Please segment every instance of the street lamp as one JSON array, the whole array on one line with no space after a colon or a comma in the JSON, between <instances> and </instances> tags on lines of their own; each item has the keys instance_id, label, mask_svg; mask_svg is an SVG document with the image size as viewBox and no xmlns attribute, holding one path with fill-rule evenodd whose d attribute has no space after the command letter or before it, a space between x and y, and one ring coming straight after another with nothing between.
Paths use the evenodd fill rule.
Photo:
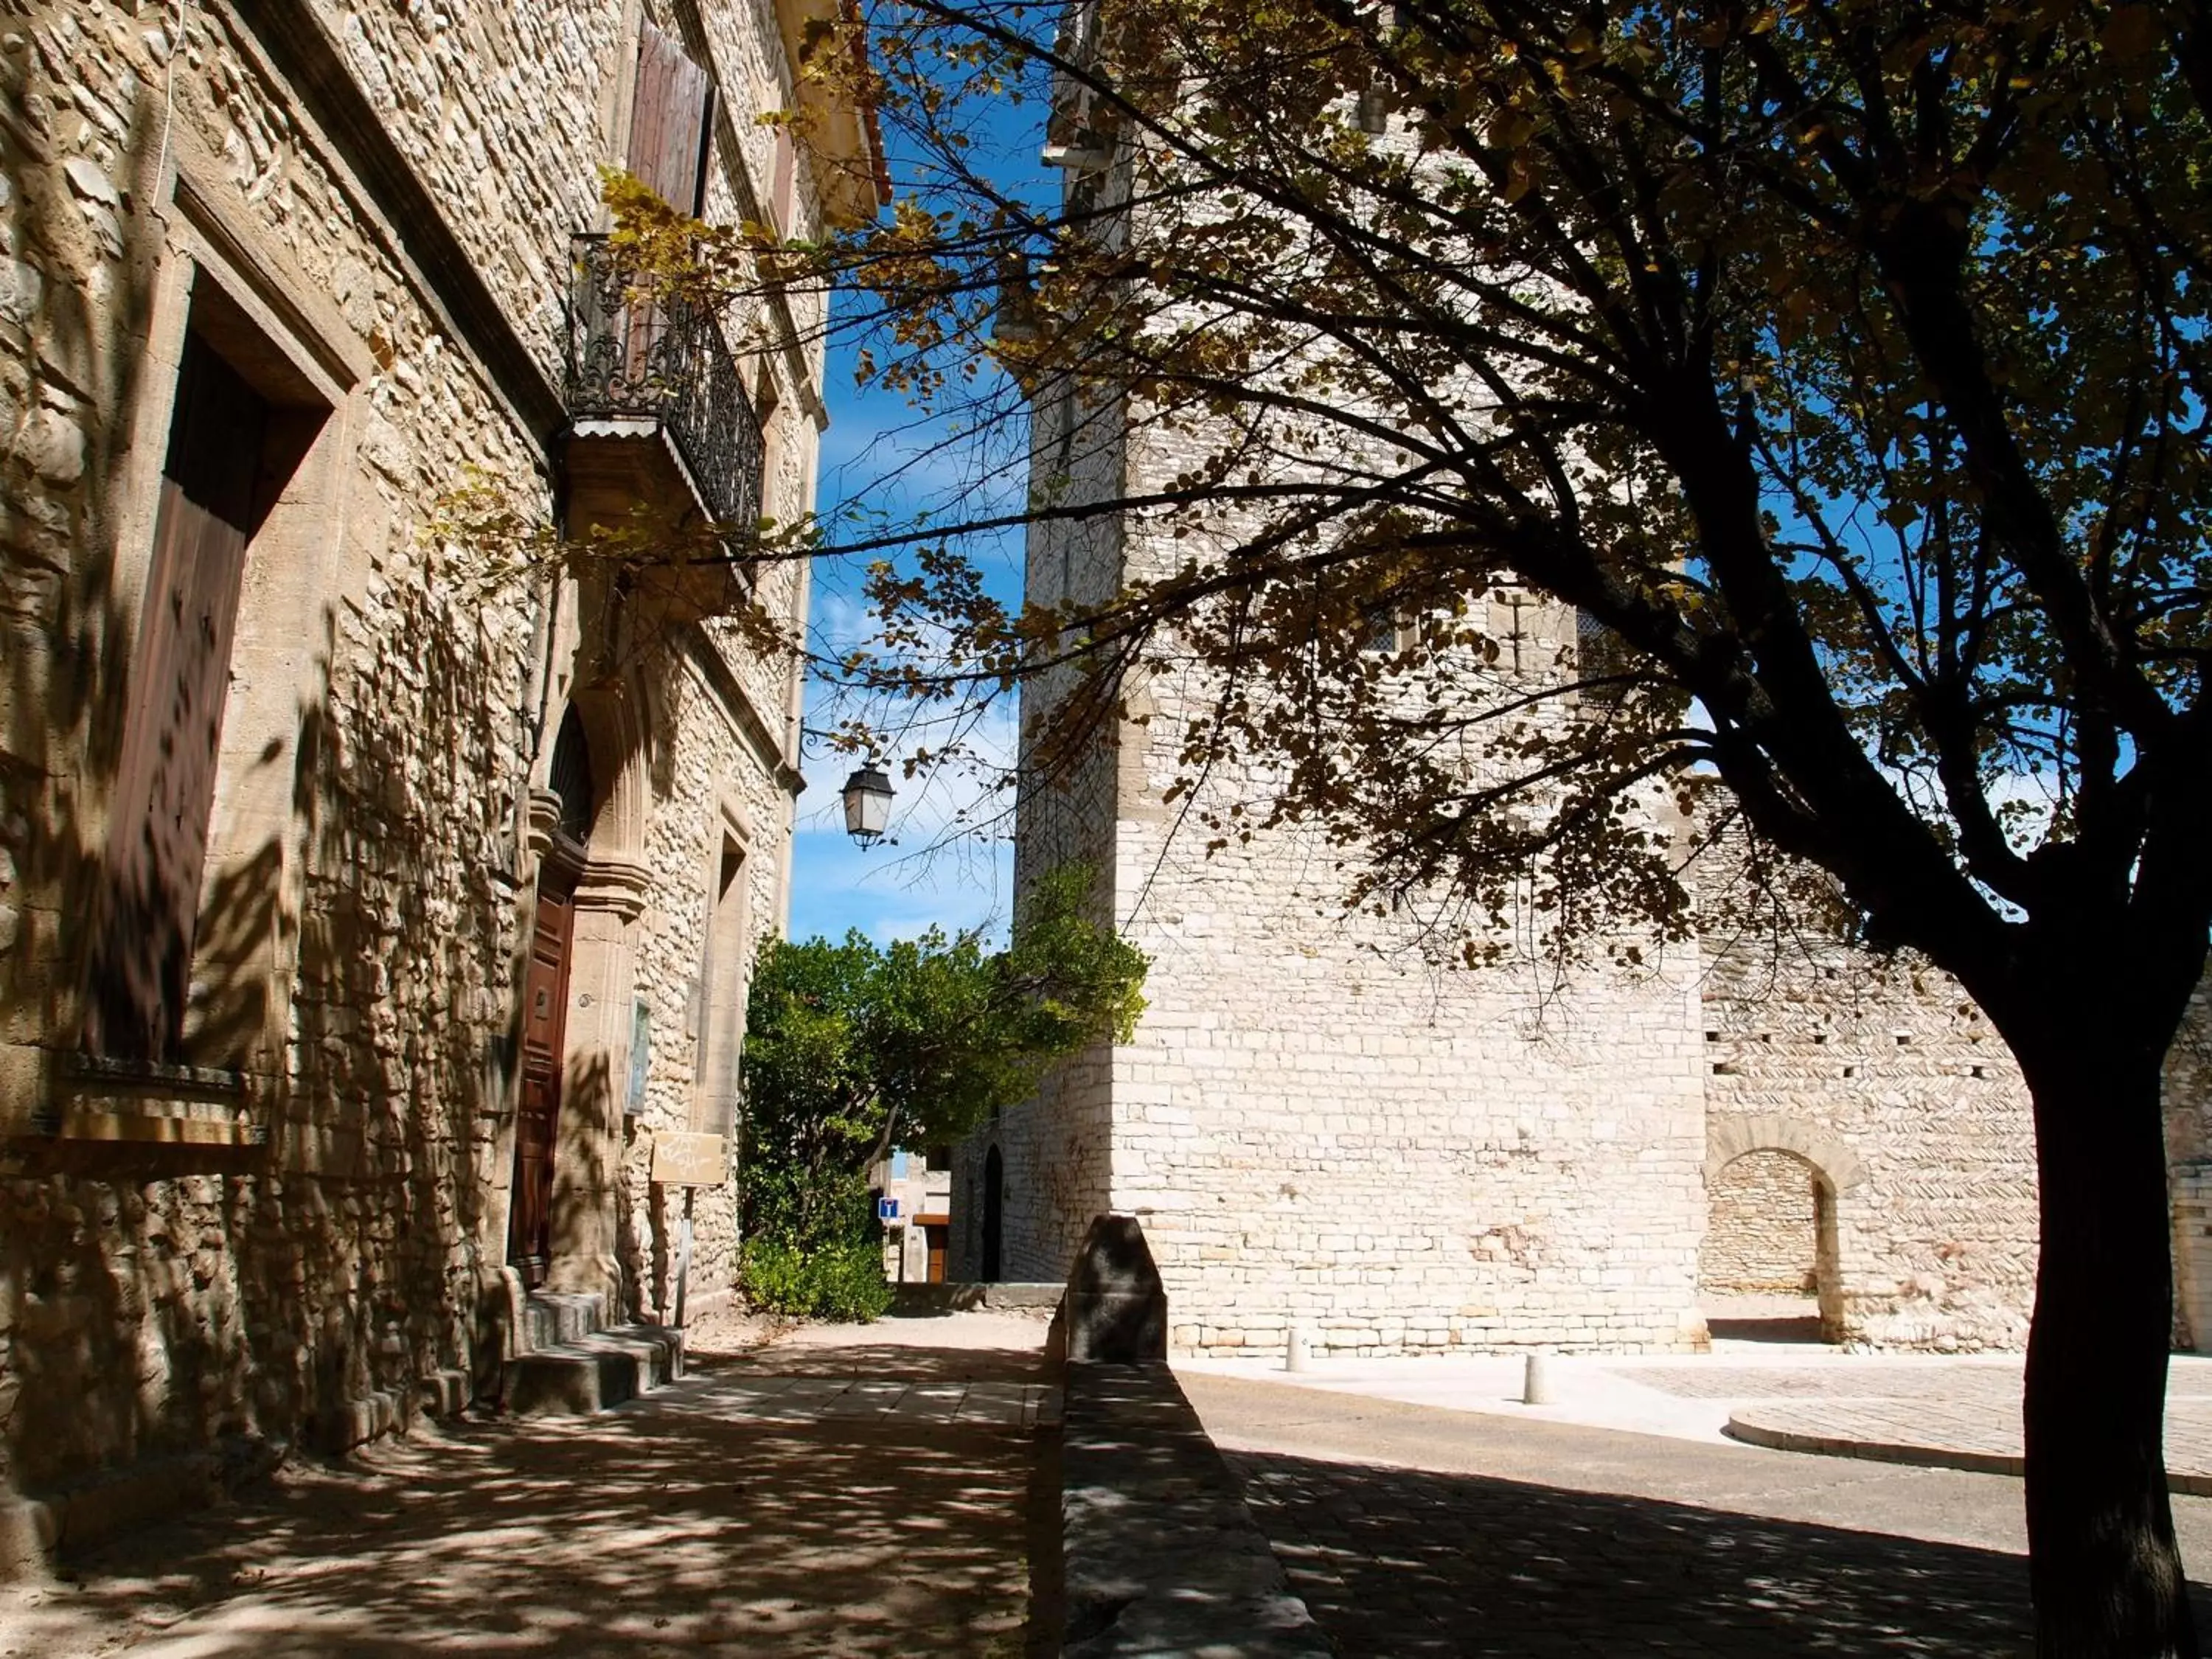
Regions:
<instances>
[{"instance_id":1,"label":"street lamp","mask_svg":"<svg viewBox=\"0 0 2212 1659\"><path fill-rule=\"evenodd\" d=\"M872 765L856 769L844 783L842 794L847 832L864 848L882 837L887 829L890 806L895 793L885 773Z\"/></svg>"}]
</instances>

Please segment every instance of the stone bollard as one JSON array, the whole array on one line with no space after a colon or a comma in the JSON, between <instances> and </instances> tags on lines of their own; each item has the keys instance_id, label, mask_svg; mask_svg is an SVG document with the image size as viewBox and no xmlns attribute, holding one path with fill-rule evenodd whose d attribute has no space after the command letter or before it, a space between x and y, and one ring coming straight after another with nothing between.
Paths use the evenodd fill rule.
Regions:
<instances>
[{"instance_id":1,"label":"stone bollard","mask_svg":"<svg viewBox=\"0 0 2212 1659\"><path fill-rule=\"evenodd\" d=\"M1302 1372L1307 1370L1310 1355L1308 1340L1297 1324L1292 1323L1288 1327L1285 1363L1285 1370L1291 1372Z\"/></svg>"},{"instance_id":2,"label":"stone bollard","mask_svg":"<svg viewBox=\"0 0 2212 1659\"><path fill-rule=\"evenodd\" d=\"M1552 1404L1553 1398L1548 1370L1547 1357L1542 1351L1534 1351L1526 1355L1522 1403L1534 1406Z\"/></svg>"}]
</instances>

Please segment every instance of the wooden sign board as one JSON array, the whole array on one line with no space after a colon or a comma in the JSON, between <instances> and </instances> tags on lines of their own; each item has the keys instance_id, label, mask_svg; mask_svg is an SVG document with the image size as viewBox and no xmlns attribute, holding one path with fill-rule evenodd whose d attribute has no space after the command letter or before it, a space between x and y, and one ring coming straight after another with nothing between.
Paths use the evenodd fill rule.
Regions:
<instances>
[{"instance_id":1,"label":"wooden sign board","mask_svg":"<svg viewBox=\"0 0 2212 1659\"><path fill-rule=\"evenodd\" d=\"M670 1186L720 1186L726 1181L728 1175L725 1136L716 1133L661 1133L654 1138L651 1181Z\"/></svg>"}]
</instances>

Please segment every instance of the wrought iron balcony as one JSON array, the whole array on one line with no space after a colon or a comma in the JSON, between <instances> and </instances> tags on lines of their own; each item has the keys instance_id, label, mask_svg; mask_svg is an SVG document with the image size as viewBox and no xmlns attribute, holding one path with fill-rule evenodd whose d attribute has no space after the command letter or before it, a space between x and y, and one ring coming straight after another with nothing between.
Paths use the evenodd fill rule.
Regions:
<instances>
[{"instance_id":1,"label":"wrought iron balcony","mask_svg":"<svg viewBox=\"0 0 2212 1659\"><path fill-rule=\"evenodd\" d=\"M570 421L580 430L589 422L656 422L671 440L703 506L716 522L750 538L761 516L764 450L763 435L716 317L704 307L678 301L641 300L631 292L633 276L620 266L605 234L580 234L572 240L572 276L567 306L565 397Z\"/></svg>"}]
</instances>

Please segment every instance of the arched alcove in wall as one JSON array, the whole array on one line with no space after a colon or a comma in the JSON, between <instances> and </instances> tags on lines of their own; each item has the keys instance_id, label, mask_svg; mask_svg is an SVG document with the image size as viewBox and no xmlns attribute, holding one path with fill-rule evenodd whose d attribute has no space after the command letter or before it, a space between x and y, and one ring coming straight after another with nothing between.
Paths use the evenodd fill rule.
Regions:
<instances>
[{"instance_id":1,"label":"arched alcove in wall","mask_svg":"<svg viewBox=\"0 0 2212 1659\"><path fill-rule=\"evenodd\" d=\"M1717 1121L1709 1127L1705 1184L1706 1225L1699 1253L1698 1288L1708 1328L1717 1340L1838 1340L1843 1333L1843 1307L1837 1214L1839 1194L1863 1179L1861 1166L1847 1147L1798 1119L1765 1115Z\"/></svg>"},{"instance_id":2,"label":"arched alcove in wall","mask_svg":"<svg viewBox=\"0 0 2212 1659\"><path fill-rule=\"evenodd\" d=\"M987 1153L984 1168L981 1217L981 1279L985 1282L996 1282L1003 1278L1004 1162L1000 1148L993 1144Z\"/></svg>"},{"instance_id":3,"label":"arched alcove in wall","mask_svg":"<svg viewBox=\"0 0 2212 1659\"><path fill-rule=\"evenodd\" d=\"M577 686L564 711L549 766L548 786L558 793L562 781L551 773L562 763L562 738L575 732L587 755L591 794L587 834L581 838L591 860L636 856L642 850L650 791L647 774L650 703L632 675L611 684Z\"/></svg>"}]
</instances>

